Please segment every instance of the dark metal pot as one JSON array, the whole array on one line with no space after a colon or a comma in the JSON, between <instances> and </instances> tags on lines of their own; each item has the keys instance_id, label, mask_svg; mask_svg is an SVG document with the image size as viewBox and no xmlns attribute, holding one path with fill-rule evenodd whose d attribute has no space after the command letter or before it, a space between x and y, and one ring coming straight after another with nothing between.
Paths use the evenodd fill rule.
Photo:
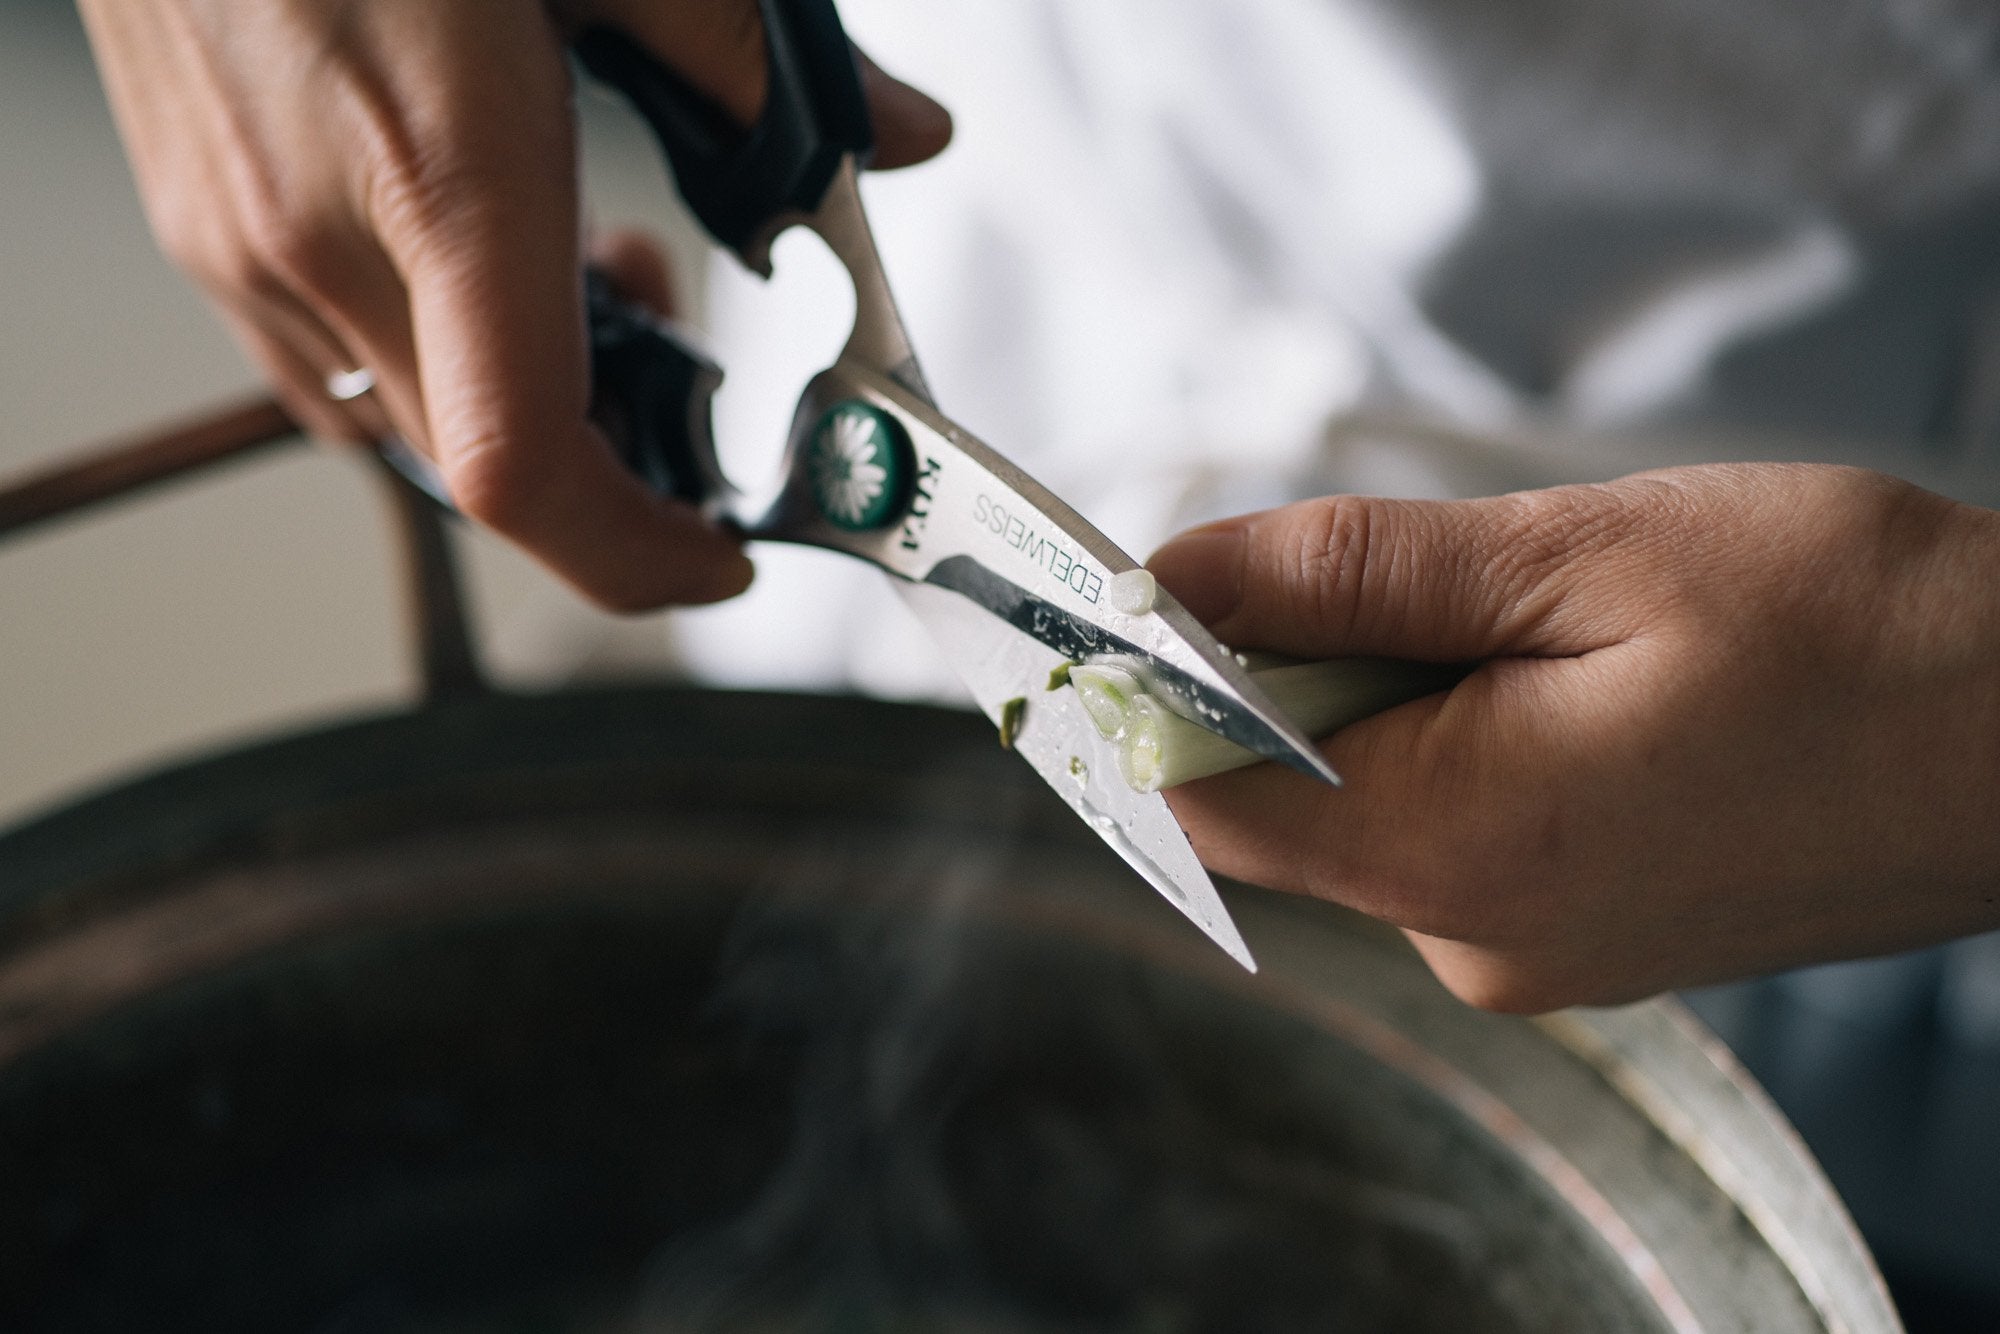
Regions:
<instances>
[{"instance_id":1,"label":"dark metal pot","mask_svg":"<svg viewBox=\"0 0 2000 1334\"><path fill-rule=\"evenodd\" d=\"M1800 1144L1721 1052L1668 1004L1526 1021L1470 1012L1441 991L1396 936L1328 907L1240 889L1231 904L1265 970L1245 975L1169 911L967 716L857 700L659 690L469 699L241 751L114 790L0 839L0 1322L5 1330L470 1330L813 1329L1588 1331L1893 1331L1896 1322L1860 1241Z\"/></svg>"}]
</instances>

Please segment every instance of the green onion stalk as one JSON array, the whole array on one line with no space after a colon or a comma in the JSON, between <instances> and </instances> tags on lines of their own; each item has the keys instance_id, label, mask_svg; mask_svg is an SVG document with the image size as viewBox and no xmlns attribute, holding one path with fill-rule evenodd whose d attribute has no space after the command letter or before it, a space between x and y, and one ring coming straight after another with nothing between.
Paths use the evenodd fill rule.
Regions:
<instances>
[{"instance_id":1,"label":"green onion stalk","mask_svg":"<svg viewBox=\"0 0 2000 1334\"><path fill-rule=\"evenodd\" d=\"M1065 677L1097 731L1114 745L1123 778L1135 791L1152 792L1260 761L1263 757L1173 712L1149 688L1142 675L1121 659L1109 658L1072 665ZM1249 672L1253 681L1307 735L1321 738L1364 718L1446 688L1463 676L1461 669L1383 659L1353 658L1262 667ZM1051 690L1063 683L1051 679Z\"/></svg>"}]
</instances>

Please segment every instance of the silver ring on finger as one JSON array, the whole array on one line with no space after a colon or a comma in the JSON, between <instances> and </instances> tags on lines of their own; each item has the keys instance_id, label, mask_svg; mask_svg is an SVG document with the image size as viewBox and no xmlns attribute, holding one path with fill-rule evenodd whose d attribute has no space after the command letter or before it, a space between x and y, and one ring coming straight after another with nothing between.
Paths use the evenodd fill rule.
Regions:
<instances>
[{"instance_id":1,"label":"silver ring on finger","mask_svg":"<svg viewBox=\"0 0 2000 1334\"><path fill-rule=\"evenodd\" d=\"M357 367L352 369L334 372L327 376L324 385L327 396L337 402L350 402L372 392L376 383L374 373L366 367Z\"/></svg>"}]
</instances>

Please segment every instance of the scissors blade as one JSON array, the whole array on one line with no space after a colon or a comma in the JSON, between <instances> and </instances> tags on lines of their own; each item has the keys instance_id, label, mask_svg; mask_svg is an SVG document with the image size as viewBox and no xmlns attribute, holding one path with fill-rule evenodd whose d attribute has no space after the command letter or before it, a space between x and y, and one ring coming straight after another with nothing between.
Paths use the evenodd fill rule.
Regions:
<instances>
[{"instance_id":1,"label":"scissors blade","mask_svg":"<svg viewBox=\"0 0 2000 1334\"><path fill-rule=\"evenodd\" d=\"M1164 590L1154 590L1148 612L1095 619L1078 616L993 573L971 557L956 554L939 560L923 581L958 592L1075 663L1108 656L1128 660L1146 680L1150 692L1179 715L1247 749L1338 786L1341 780L1328 762L1252 680L1241 663Z\"/></svg>"},{"instance_id":2,"label":"scissors blade","mask_svg":"<svg viewBox=\"0 0 2000 1334\"><path fill-rule=\"evenodd\" d=\"M891 580L989 718L999 726L1012 701L1021 700L1011 745L1078 816L1177 909L1250 972L1257 966L1205 869L1201 865L1162 796L1134 792L1121 777L1114 754L1085 715L1073 690L1046 690L1051 672L1068 658L1018 630L960 594L941 587Z\"/></svg>"}]
</instances>

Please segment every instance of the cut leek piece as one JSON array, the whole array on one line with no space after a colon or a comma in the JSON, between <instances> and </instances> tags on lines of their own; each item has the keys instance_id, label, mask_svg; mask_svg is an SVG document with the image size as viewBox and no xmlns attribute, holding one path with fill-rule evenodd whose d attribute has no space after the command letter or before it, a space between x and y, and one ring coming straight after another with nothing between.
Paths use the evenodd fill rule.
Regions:
<instances>
[{"instance_id":1,"label":"cut leek piece","mask_svg":"<svg viewBox=\"0 0 2000 1334\"><path fill-rule=\"evenodd\" d=\"M1262 757L1178 715L1148 691L1138 674L1112 660L1076 665L1069 678L1095 728L1114 745L1124 780L1138 792L1152 792L1260 761ZM1449 687L1464 675L1462 669L1381 659L1355 658L1281 665L1251 672L1251 677L1279 708L1308 736L1323 737L1371 715Z\"/></svg>"},{"instance_id":2,"label":"cut leek piece","mask_svg":"<svg viewBox=\"0 0 2000 1334\"><path fill-rule=\"evenodd\" d=\"M1000 747L1005 750L1012 750L1027 712L1027 701L1025 697L1016 697L1003 702L998 727L998 739Z\"/></svg>"},{"instance_id":3,"label":"cut leek piece","mask_svg":"<svg viewBox=\"0 0 2000 1334\"><path fill-rule=\"evenodd\" d=\"M1105 739L1114 739L1125 725L1133 700L1147 695L1147 688L1136 673L1111 660L1074 665L1069 672L1069 683L1076 692L1087 717Z\"/></svg>"}]
</instances>

